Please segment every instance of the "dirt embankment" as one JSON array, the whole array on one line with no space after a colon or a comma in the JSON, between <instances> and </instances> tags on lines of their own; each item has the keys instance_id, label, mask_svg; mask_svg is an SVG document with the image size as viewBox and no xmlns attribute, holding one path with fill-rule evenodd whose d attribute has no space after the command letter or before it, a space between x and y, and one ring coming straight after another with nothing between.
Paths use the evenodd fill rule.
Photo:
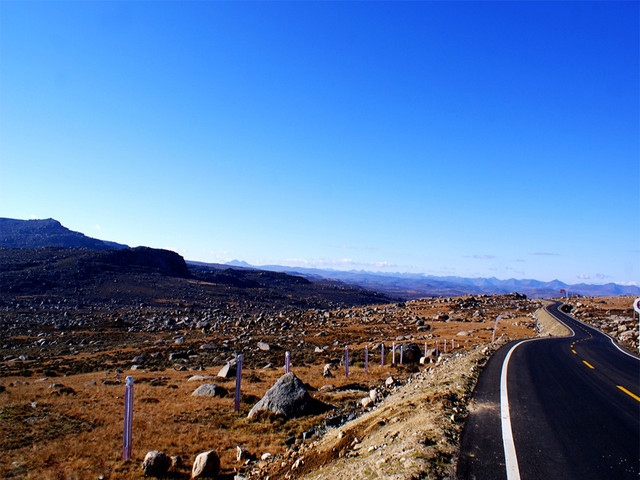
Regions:
<instances>
[{"instance_id":1,"label":"dirt embankment","mask_svg":"<svg viewBox=\"0 0 640 480\"><path fill-rule=\"evenodd\" d=\"M537 323L539 334L539 336L567 336L571 335L571 331L547 312L544 308L540 308L534 313ZM543 306L546 306L552 302L543 301Z\"/></svg>"},{"instance_id":2,"label":"dirt embankment","mask_svg":"<svg viewBox=\"0 0 640 480\"><path fill-rule=\"evenodd\" d=\"M309 445L292 458L279 474L277 478L292 478L346 480L357 478L409 479L416 478L438 479L452 476L458 442L467 413L467 405L480 370L496 347L477 346L469 352L442 357L437 365L414 375L406 384L396 387L392 393L370 411L339 428L331 430L324 437Z\"/></svg>"}]
</instances>

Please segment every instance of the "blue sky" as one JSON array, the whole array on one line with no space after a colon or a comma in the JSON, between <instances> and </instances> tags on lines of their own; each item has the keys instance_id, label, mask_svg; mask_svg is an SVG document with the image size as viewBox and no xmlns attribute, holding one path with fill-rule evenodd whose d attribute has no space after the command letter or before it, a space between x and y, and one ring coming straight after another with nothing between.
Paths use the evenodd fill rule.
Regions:
<instances>
[{"instance_id":1,"label":"blue sky","mask_svg":"<svg viewBox=\"0 0 640 480\"><path fill-rule=\"evenodd\" d=\"M124 243L175 249L188 259L217 262L238 258L254 264L281 264L449 275L557 279L573 283L636 282L640 279L639 2L49 2L1 2L0 10L0 216L16 218L56 218L66 226L93 236Z\"/></svg>"}]
</instances>

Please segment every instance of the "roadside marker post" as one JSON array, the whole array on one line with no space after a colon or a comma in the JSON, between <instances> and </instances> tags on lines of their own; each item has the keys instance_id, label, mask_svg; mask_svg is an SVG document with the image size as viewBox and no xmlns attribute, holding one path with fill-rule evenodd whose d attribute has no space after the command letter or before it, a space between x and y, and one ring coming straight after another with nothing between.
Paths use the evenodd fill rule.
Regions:
<instances>
[{"instance_id":1,"label":"roadside marker post","mask_svg":"<svg viewBox=\"0 0 640 480\"><path fill-rule=\"evenodd\" d=\"M428 356L427 355L427 342L424 342L424 357Z\"/></svg>"},{"instance_id":2,"label":"roadside marker post","mask_svg":"<svg viewBox=\"0 0 640 480\"><path fill-rule=\"evenodd\" d=\"M236 386L235 392L234 407L234 412L239 412L240 402L241 382L242 368L243 356L241 353L237 358Z\"/></svg>"},{"instance_id":3,"label":"roadside marker post","mask_svg":"<svg viewBox=\"0 0 640 480\"><path fill-rule=\"evenodd\" d=\"M447 344L446 339L443 339L443 353L446 354L446 348Z\"/></svg>"},{"instance_id":4,"label":"roadside marker post","mask_svg":"<svg viewBox=\"0 0 640 480\"><path fill-rule=\"evenodd\" d=\"M400 357L399 362L402 366L403 362L403 357L404 345L401 345L400 348Z\"/></svg>"},{"instance_id":5,"label":"roadside marker post","mask_svg":"<svg viewBox=\"0 0 640 480\"><path fill-rule=\"evenodd\" d=\"M345 348L345 377L348 377L349 373L349 350L347 345Z\"/></svg>"},{"instance_id":6,"label":"roadside marker post","mask_svg":"<svg viewBox=\"0 0 640 480\"><path fill-rule=\"evenodd\" d=\"M392 364L395 364L395 342L392 342Z\"/></svg>"},{"instance_id":7,"label":"roadside marker post","mask_svg":"<svg viewBox=\"0 0 640 480\"><path fill-rule=\"evenodd\" d=\"M365 346L365 374L368 374L368 346Z\"/></svg>"},{"instance_id":8,"label":"roadside marker post","mask_svg":"<svg viewBox=\"0 0 640 480\"><path fill-rule=\"evenodd\" d=\"M132 376L127 376L125 382L125 401L124 424L123 458L123 460L128 460L131 458L132 448L132 417L133 395L133 387L134 381Z\"/></svg>"},{"instance_id":9,"label":"roadside marker post","mask_svg":"<svg viewBox=\"0 0 640 480\"><path fill-rule=\"evenodd\" d=\"M502 314L501 314L497 316L496 319L493 330L491 343L494 343L495 339L495 335L498 323L498 321L502 318Z\"/></svg>"},{"instance_id":10,"label":"roadside marker post","mask_svg":"<svg viewBox=\"0 0 640 480\"><path fill-rule=\"evenodd\" d=\"M384 343L381 343L381 364L380 362L381 367L384 366Z\"/></svg>"},{"instance_id":11,"label":"roadside marker post","mask_svg":"<svg viewBox=\"0 0 640 480\"><path fill-rule=\"evenodd\" d=\"M436 358L439 354L438 345L438 341L436 338L435 343L435 348Z\"/></svg>"},{"instance_id":12,"label":"roadside marker post","mask_svg":"<svg viewBox=\"0 0 640 480\"><path fill-rule=\"evenodd\" d=\"M285 373L289 373L290 371L290 353L291 352L287 351L285 353Z\"/></svg>"}]
</instances>

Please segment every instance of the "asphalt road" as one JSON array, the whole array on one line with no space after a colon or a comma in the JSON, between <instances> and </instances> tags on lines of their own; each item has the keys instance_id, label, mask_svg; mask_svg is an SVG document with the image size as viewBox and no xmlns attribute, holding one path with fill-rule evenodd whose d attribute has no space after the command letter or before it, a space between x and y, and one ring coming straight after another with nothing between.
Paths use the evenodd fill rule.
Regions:
<instances>
[{"instance_id":1,"label":"asphalt road","mask_svg":"<svg viewBox=\"0 0 640 480\"><path fill-rule=\"evenodd\" d=\"M548 312L559 319L576 333L571 337L545 338L507 344L493 355L480 376L474 392L474 403L463 432L461 453L456 474L457 479L493 480L574 479L638 480L640 476L640 359L622 351L605 335L559 311L560 302L547 308ZM508 357L508 366L503 368Z\"/></svg>"}]
</instances>

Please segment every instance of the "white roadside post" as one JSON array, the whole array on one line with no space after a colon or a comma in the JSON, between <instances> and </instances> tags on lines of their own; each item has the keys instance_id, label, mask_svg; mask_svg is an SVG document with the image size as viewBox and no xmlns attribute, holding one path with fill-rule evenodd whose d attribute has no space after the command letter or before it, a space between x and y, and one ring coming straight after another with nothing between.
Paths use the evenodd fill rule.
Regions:
<instances>
[{"instance_id":1,"label":"white roadside post","mask_svg":"<svg viewBox=\"0 0 640 480\"><path fill-rule=\"evenodd\" d=\"M349 351L348 346L345 346L345 377L348 377L349 373Z\"/></svg>"},{"instance_id":2,"label":"white roadside post","mask_svg":"<svg viewBox=\"0 0 640 480\"><path fill-rule=\"evenodd\" d=\"M392 342L392 364L395 364L395 342Z\"/></svg>"},{"instance_id":3,"label":"white roadside post","mask_svg":"<svg viewBox=\"0 0 640 480\"><path fill-rule=\"evenodd\" d=\"M639 319L639 331L640 329L640 297L636 298L633 304L633 306L634 310L638 313ZM640 350L640 342L639 344L639 352Z\"/></svg>"},{"instance_id":4,"label":"white roadside post","mask_svg":"<svg viewBox=\"0 0 640 480\"><path fill-rule=\"evenodd\" d=\"M365 374L368 374L368 346L365 346Z\"/></svg>"},{"instance_id":5,"label":"white roadside post","mask_svg":"<svg viewBox=\"0 0 640 480\"><path fill-rule=\"evenodd\" d=\"M133 387L134 381L132 376L127 376L125 382L125 402L124 425L123 457L123 460L130 460L132 449L132 416L133 394Z\"/></svg>"},{"instance_id":6,"label":"white roadside post","mask_svg":"<svg viewBox=\"0 0 640 480\"><path fill-rule=\"evenodd\" d=\"M243 355L239 354L237 358L236 384L234 404L234 411L239 412L240 403L241 381L242 369Z\"/></svg>"},{"instance_id":7,"label":"white roadside post","mask_svg":"<svg viewBox=\"0 0 640 480\"><path fill-rule=\"evenodd\" d=\"M287 373L288 374L290 370L290 353L291 352L287 351L285 353L285 373Z\"/></svg>"},{"instance_id":8,"label":"white roadside post","mask_svg":"<svg viewBox=\"0 0 640 480\"><path fill-rule=\"evenodd\" d=\"M495 335L498 323L498 321L502 318L502 314L500 314L496 319L493 330L491 343L494 343L495 339Z\"/></svg>"},{"instance_id":9,"label":"white roadside post","mask_svg":"<svg viewBox=\"0 0 640 480\"><path fill-rule=\"evenodd\" d=\"M383 366L384 366L384 343L381 343L381 361L380 365Z\"/></svg>"}]
</instances>

